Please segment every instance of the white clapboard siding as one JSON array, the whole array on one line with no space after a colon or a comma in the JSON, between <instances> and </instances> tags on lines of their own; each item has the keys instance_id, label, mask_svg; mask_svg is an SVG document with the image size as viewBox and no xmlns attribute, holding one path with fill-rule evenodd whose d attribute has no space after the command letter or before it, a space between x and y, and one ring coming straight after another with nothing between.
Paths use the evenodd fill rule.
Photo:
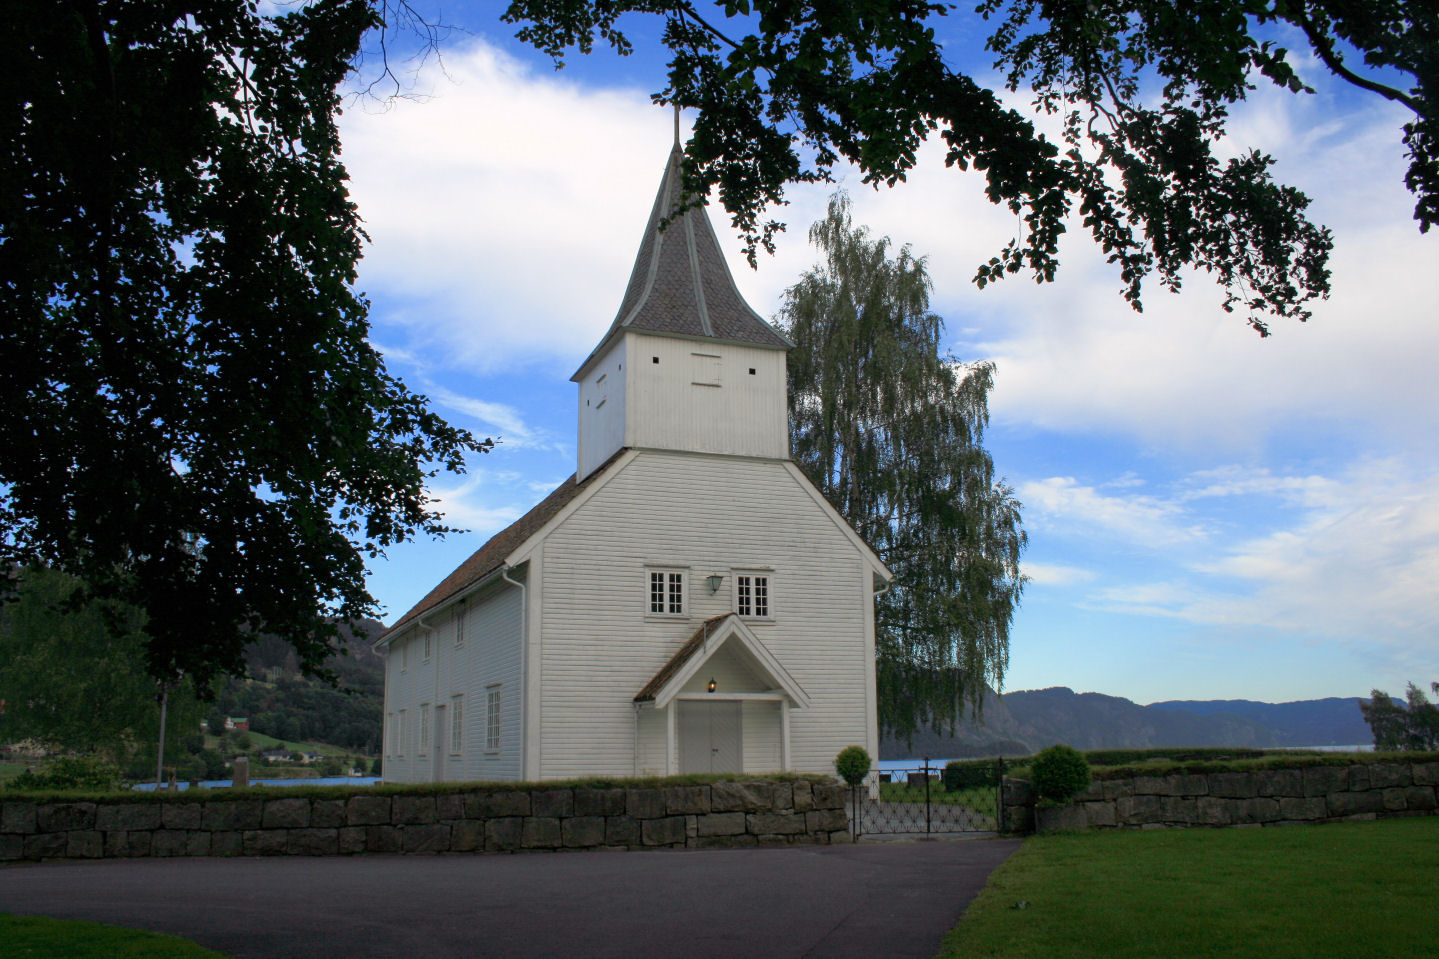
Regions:
<instances>
[{"instance_id":1,"label":"white clapboard siding","mask_svg":"<svg viewBox=\"0 0 1439 959\"><path fill-rule=\"evenodd\" d=\"M626 345L623 337L616 340L604 356L590 368L579 384L578 437L578 476L581 480L601 465L624 444L626 416Z\"/></svg>"},{"instance_id":2,"label":"white clapboard siding","mask_svg":"<svg viewBox=\"0 0 1439 959\"><path fill-rule=\"evenodd\" d=\"M546 537L541 573L544 595L540 775L545 778L614 774L635 766L633 697L707 618L731 611L733 569L770 570L772 619L751 621L750 628L804 690L812 705L791 711L791 767L799 771L833 773L832 758L845 745L858 742L874 751L871 640L867 632L872 591L865 586L871 569L861 551L781 461L648 451L637 456ZM688 613L681 618L648 616L647 565L682 567L687 572ZM641 767L652 762L654 726L643 710L645 739ZM725 576L725 586L712 595L703 580L713 572Z\"/></svg>"}]
</instances>

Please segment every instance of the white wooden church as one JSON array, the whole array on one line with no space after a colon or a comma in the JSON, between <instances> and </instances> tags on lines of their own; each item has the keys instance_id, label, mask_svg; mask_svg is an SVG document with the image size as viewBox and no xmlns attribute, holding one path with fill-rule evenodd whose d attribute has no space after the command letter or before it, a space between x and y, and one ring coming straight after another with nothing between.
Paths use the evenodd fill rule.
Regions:
<instances>
[{"instance_id":1,"label":"white wooden church","mask_svg":"<svg viewBox=\"0 0 1439 959\"><path fill-rule=\"evenodd\" d=\"M578 384L578 466L575 475L448 575L377 642L386 653L384 775L388 781L534 780L594 776L646 776L696 772L834 772L833 757L845 745L860 744L877 756L874 597L890 580L885 566L789 458L786 395L787 340L742 301L704 208L692 208L659 229L680 198L679 145L670 156L619 312L604 337L571 379Z\"/></svg>"}]
</instances>

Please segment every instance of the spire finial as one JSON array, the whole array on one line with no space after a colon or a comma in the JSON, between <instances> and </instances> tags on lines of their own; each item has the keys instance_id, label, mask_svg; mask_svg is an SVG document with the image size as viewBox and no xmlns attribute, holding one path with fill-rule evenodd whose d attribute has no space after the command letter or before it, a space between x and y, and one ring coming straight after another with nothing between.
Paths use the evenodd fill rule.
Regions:
<instances>
[{"instance_id":1,"label":"spire finial","mask_svg":"<svg viewBox=\"0 0 1439 959\"><path fill-rule=\"evenodd\" d=\"M674 144L676 148L681 148L680 131L680 105L676 102L673 103L674 113Z\"/></svg>"}]
</instances>

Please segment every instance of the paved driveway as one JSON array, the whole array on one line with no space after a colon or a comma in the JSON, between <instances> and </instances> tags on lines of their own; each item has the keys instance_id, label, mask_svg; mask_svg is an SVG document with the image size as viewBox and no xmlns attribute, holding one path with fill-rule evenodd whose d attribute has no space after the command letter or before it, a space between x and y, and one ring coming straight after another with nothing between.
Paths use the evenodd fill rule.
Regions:
<instances>
[{"instance_id":1,"label":"paved driveway","mask_svg":"<svg viewBox=\"0 0 1439 959\"><path fill-rule=\"evenodd\" d=\"M766 849L574 853L485 856L130 860L17 864L0 868L0 911L92 920L178 934L240 959L291 957L638 957L855 957L859 959L931 959L945 934L999 863L1020 846L1014 839L972 839Z\"/></svg>"}]
</instances>

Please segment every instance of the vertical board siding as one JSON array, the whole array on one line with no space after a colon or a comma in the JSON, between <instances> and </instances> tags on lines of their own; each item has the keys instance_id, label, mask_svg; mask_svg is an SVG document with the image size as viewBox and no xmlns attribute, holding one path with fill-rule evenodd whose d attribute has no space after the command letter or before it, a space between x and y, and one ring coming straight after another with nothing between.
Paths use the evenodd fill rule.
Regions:
<instances>
[{"instance_id":1,"label":"vertical board siding","mask_svg":"<svg viewBox=\"0 0 1439 959\"><path fill-rule=\"evenodd\" d=\"M624 444L626 418L627 379L625 338L621 337L589 372L579 386L578 435L578 475L581 480L601 465Z\"/></svg>"},{"instance_id":2,"label":"vertical board siding","mask_svg":"<svg viewBox=\"0 0 1439 959\"><path fill-rule=\"evenodd\" d=\"M768 773L781 771L781 733L780 704L772 702L744 702L742 706L743 724L743 751L746 772Z\"/></svg>"},{"instance_id":3,"label":"vertical board siding","mask_svg":"<svg viewBox=\"0 0 1439 959\"><path fill-rule=\"evenodd\" d=\"M791 768L803 772L833 773L832 759L842 746L874 740L867 727L866 610L873 595L856 587L867 574L866 558L780 462L644 451L547 536L541 574L546 602L543 632L541 775L547 778L613 774L634 768L632 698L706 618L732 610L732 568L772 568L772 620L750 622L751 629L811 698L811 706L791 712ZM687 567L689 612L681 619L647 617L647 564ZM642 768L649 762L656 730L662 744L664 724L644 717ZM711 572L725 575L725 586L712 595L702 581Z\"/></svg>"},{"instance_id":4,"label":"vertical board siding","mask_svg":"<svg viewBox=\"0 0 1439 959\"><path fill-rule=\"evenodd\" d=\"M694 341L629 333L627 383L629 416L624 441L625 446L779 458L788 456L785 352L714 341ZM719 357L719 386L696 385L696 354Z\"/></svg>"}]
</instances>

